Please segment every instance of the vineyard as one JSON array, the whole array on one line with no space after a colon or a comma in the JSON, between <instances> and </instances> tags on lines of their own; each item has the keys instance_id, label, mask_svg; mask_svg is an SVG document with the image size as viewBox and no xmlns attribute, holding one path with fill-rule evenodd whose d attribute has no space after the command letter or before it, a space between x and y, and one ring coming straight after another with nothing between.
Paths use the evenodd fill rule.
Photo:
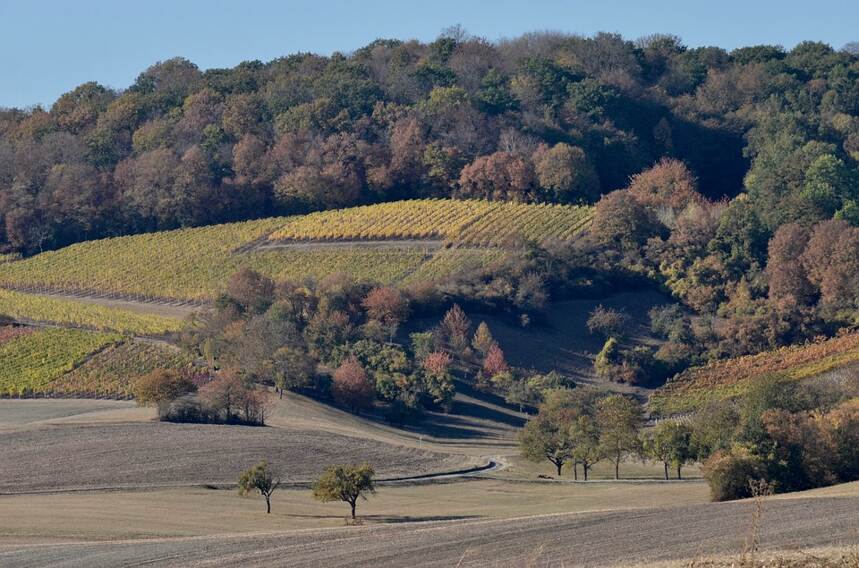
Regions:
<instances>
[{"instance_id":1,"label":"vineyard","mask_svg":"<svg viewBox=\"0 0 859 568\"><path fill-rule=\"evenodd\" d=\"M411 248L368 249L354 247L335 247L337 248L295 250L289 249L279 249L255 251L244 256L242 262L242 266L252 268L275 279L303 280L307 278L320 279L330 275L340 273L347 274L357 280L364 280L387 284L397 283L423 263L427 256L424 252ZM217 288L218 283L212 282L212 293Z\"/></svg>"},{"instance_id":2,"label":"vineyard","mask_svg":"<svg viewBox=\"0 0 859 568\"><path fill-rule=\"evenodd\" d=\"M656 414L667 415L691 411L701 407L711 400L727 399L742 395L754 379L772 375L788 380L801 380L814 377L849 364L859 362L859 332L804 345L788 347L751 356L736 358L706 366L689 369L671 380L651 396L651 408Z\"/></svg>"},{"instance_id":3,"label":"vineyard","mask_svg":"<svg viewBox=\"0 0 859 568\"><path fill-rule=\"evenodd\" d=\"M0 344L0 390L0 395L11 396L24 396L51 392L51 383L84 362L91 354L120 340L118 335L70 329L47 329L38 332L20 335Z\"/></svg>"},{"instance_id":4,"label":"vineyard","mask_svg":"<svg viewBox=\"0 0 859 568\"><path fill-rule=\"evenodd\" d=\"M97 353L77 368L50 383L48 390L54 396L78 397L82 396L93 397L130 398L132 385L135 379L157 368L185 369L192 368L193 362L179 351L164 346L133 341L127 341L117 345L109 347Z\"/></svg>"},{"instance_id":5,"label":"vineyard","mask_svg":"<svg viewBox=\"0 0 859 568\"><path fill-rule=\"evenodd\" d=\"M0 327L0 345L15 338L20 336L27 335L34 332L35 330L31 328L20 326L12 326L8 325Z\"/></svg>"},{"instance_id":6,"label":"vineyard","mask_svg":"<svg viewBox=\"0 0 859 568\"><path fill-rule=\"evenodd\" d=\"M172 300L207 302L216 298L230 275L247 266L275 278L320 279L335 273L346 273L355 278L389 284L426 277L439 278L460 268L458 261L486 261L499 255L474 252L429 254L420 243L395 243L381 250L352 246L349 241L443 239L454 248L496 248L508 246L522 240L570 239L588 226L592 214L590 208L554 205L537 205L469 200L413 200L288 217L120 237L81 243L25 259L0 263L0 287L30 291L55 291L112 296L142 300ZM172 328L167 322L132 322L104 313L91 317L81 308L61 308L64 323L137 332L140 328ZM342 241L342 246L265 248L257 244L280 241ZM47 319L36 314L54 310L26 304L20 317ZM111 320L100 325L99 319Z\"/></svg>"},{"instance_id":7,"label":"vineyard","mask_svg":"<svg viewBox=\"0 0 859 568\"><path fill-rule=\"evenodd\" d=\"M59 290L110 293L191 300L207 300L213 298L213 291L227 276L241 267L242 255L232 254L234 250L263 237L282 224L284 219L274 219L152 233L79 243L56 251L46 252L24 260L0 265L0 284L9 287L42 287Z\"/></svg>"},{"instance_id":8,"label":"vineyard","mask_svg":"<svg viewBox=\"0 0 859 568\"><path fill-rule=\"evenodd\" d=\"M405 286L440 280L453 274L474 272L503 260L505 252L501 249L452 248L454 249L442 249L437 252L427 261L420 265L421 266L401 282Z\"/></svg>"},{"instance_id":9,"label":"vineyard","mask_svg":"<svg viewBox=\"0 0 859 568\"><path fill-rule=\"evenodd\" d=\"M409 239L442 239L454 243L487 246L506 246L518 238L541 241L551 238L569 239L586 227L591 220L592 210L587 207L464 200L424 199L404 201L315 213L290 219L279 229L269 236L269 240L313 241Z\"/></svg>"},{"instance_id":10,"label":"vineyard","mask_svg":"<svg viewBox=\"0 0 859 568\"><path fill-rule=\"evenodd\" d=\"M181 320L158 316L136 313L124 310L71 300L59 299L4 290L0 290L0 313L21 320L28 320L53 323L102 330L109 330L125 333L143 335L159 335L180 330L182 324Z\"/></svg>"}]
</instances>

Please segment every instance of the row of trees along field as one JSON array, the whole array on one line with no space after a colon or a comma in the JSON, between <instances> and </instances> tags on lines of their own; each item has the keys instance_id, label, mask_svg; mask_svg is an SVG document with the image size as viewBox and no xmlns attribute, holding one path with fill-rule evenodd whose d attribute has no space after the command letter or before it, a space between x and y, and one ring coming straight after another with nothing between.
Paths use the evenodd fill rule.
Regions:
<instances>
[{"instance_id":1,"label":"row of trees along field","mask_svg":"<svg viewBox=\"0 0 859 568\"><path fill-rule=\"evenodd\" d=\"M703 462L703 472L715 501L751 497L754 484L762 480L776 492L795 491L859 479L859 407L855 398L859 388L857 381L808 384L761 379L755 382L744 397L736 400L713 402L689 420L662 420L652 427L644 428L642 406L632 398L589 388L551 391L534 418L520 432L520 444L523 457L534 462L552 462L559 477L566 465L577 480L580 466L585 480L594 464L606 460L613 464L616 480L620 477L621 463L633 456L662 462L666 480L672 468L680 480L683 466L696 462Z\"/></svg>"},{"instance_id":2,"label":"row of trees along field","mask_svg":"<svg viewBox=\"0 0 859 568\"><path fill-rule=\"evenodd\" d=\"M463 196L524 201L593 202L666 156L686 162L707 197L734 196L744 188L767 233L786 221L829 218L836 211L855 220L856 202L849 183L859 148L859 57L849 49L838 51L823 43L803 42L790 50L762 44L728 51L717 47L687 48L677 36L655 35L632 41L606 32L588 37L536 32L495 44L453 28L429 43L381 38L348 54L294 54L268 62L246 61L233 68L203 70L181 57L159 62L142 72L128 89L116 91L90 81L61 96L50 108L0 109L0 241L6 247L28 253L96 237L334 207L407 197Z\"/></svg>"}]
</instances>

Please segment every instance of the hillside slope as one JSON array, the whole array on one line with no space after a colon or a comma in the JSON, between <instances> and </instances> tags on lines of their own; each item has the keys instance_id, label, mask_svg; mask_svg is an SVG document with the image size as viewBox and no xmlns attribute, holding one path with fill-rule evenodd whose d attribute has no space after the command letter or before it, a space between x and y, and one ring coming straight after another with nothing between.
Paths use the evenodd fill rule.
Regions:
<instances>
[{"instance_id":1,"label":"hillside slope","mask_svg":"<svg viewBox=\"0 0 859 568\"><path fill-rule=\"evenodd\" d=\"M848 370L859 366L859 333L852 333L834 338L723 361L706 366L689 369L670 380L651 397L651 409L660 414L669 414L687 412L700 408L709 401L731 398L742 395L754 380L765 377L782 380L807 380L840 369Z\"/></svg>"},{"instance_id":2,"label":"hillside slope","mask_svg":"<svg viewBox=\"0 0 859 568\"><path fill-rule=\"evenodd\" d=\"M584 207L535 205L451 200L419 200L389 203L288 218L276 218L91 241L36 255L28 259L0 264L0 287L31 291L68 291L94 295L129 297L145 300L172 299L199 302L213 301L230 275L243 268L251 268L274 278L321 278L343 272L357 279L393 285L420 271L428 279L439 278L457 269L460 260L488 262L498 257L498 252L482 252L478 247L507 247L523 238L539 241L551 238L571 239L589 225L592 209ZM450 254L448 247L471 247L472 253ZM392 239L397 241L386 247L361 245ZM289 247L285 240L303 244Z\"/></svg>"}]
</instances>

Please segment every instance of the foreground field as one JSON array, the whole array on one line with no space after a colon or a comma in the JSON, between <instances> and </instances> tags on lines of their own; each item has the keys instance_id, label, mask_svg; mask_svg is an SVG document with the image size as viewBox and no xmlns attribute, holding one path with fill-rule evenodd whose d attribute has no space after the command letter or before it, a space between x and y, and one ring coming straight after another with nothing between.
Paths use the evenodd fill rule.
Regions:
<instances>
[{"instance_id":1,"label":"foreground field","mask_svg":"<svg viewBox=\"0 0 859 568\"><path fill-rule=\"evenodd\" d=\"M266 515L257 512L254 532L242 534L235 531L250 514L243 511L222 525L222 534L92 542L64 540L53 545L37 534L16 536L0 546L0 563L18 566L104 567L122 565L185 566L274 566L378 567L589 566L627 566L638 563L738 553L744 547L753 504L742 502L634 509L490 519L407 522L439 501L430 494L428 500L414 501L412 510L382 520L406 522L323 529L277 530L281 517L259 520ZM843 545L855 542L859 521L855 515L859 497L838 498L812 497L769 501L764 512L760 537L763 549ZM19 513L26 524L35 514L47 518L56 503L46 501L26 502L1 498L0 503ZM81 506L74 503L75 496L59 496L60 502L82 515L84 528L113 496L104 494L99 502ZM163 518L173 518L173 507L190 504L162 498L167 507L157 510ZM130 512L144 509L145 497L136 496L138 504L124 515L134 521ZM315 510L309 518L338 516L336 512ZM116 504L132 506L134 497L124 497ZM364 513L373 515L373 501L364 504ZM477 481L454 487L481 487ZM487 485L486 503L495 496ZM308 512L297 508L293 514L304 515ZM376 500L380 502L385 498L381 492ZM280 501L281 509L290 502ZM262 528L260 522L272 523ZM118 511L113 516L119 522Z\"/></svg>"}]
</instances>

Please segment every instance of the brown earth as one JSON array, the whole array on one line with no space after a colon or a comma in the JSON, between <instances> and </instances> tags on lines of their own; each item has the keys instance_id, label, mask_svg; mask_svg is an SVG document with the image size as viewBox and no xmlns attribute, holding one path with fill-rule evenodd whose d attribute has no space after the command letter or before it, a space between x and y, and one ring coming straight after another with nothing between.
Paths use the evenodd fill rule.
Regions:
<instances>
[{"instance_id":1,"label":"brown earth","mask_svg":"<svg viewBox=\"0 0 859 568\"><path fill-rule=\"evenodd\" d=\"M366 462L375 466L380 477L416 475L459 468L474 464L476 460L324 432L278 428L145 422L139 423L80 425L65 424L4 433L0 440L0 492L7 493L80 489L235 483L239 473L264 458L277 467L288 481L307 481L319 475L326 466L335 463Z\"/></svg>"},{"instance_id":2,"label":"brown earth","mask_svg":"<svg viewBox=\"0 0 859 568\"><path fill-rule=\"evenodd\" d=\"M193 566L388 567L472 567L543 566L550 568L568 566L625 566L637 563L740 553L746 541L753 503L735 502L606 512L559 514L506 519L415 522L326 529L316 529L125 541L0 546L0 564L20 567L53 566L98 568L112 566ZM760 539L763 549L848 545L857 544L859 496L846 498L799 498L768 501L763 518Z\"/></svg>"}]
</instances>

